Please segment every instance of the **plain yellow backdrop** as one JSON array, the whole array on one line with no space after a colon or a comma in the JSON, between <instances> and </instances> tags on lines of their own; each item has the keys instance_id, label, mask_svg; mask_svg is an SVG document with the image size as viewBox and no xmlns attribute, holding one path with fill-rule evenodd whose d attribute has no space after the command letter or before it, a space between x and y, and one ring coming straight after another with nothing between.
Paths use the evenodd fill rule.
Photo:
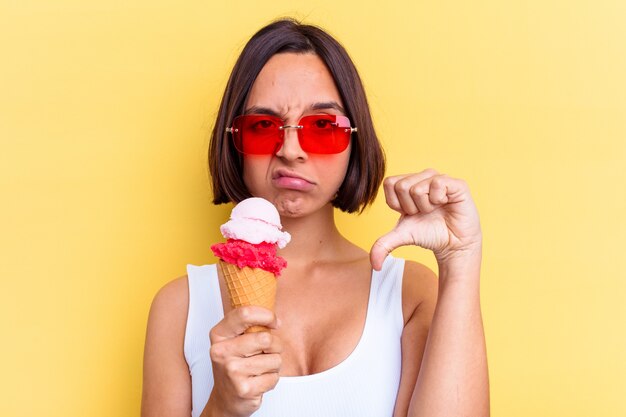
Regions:
<instances>
[{"instance_id":1,"label":"plain yellow backdrop","mask_svg":"<svg viewBox=\"0 0 626 417\"><path fill-rule=\"evenodd\" d=\"M626 415L626 287L624 270L626 221L626 3L622 0L569 1L541 0L418 1L358 2L283 0L270 2L160 1L0 1L0 222L0 332L0 416L133 416L139 414L143 347L148 310L155 292L167 282L186 273L185 265L214 262L208 245L221 239L217 228L228 216L229 206L211 206L206 164L208 137L228 73L245 42L258 28L280 16L294 16L327 29L347 47L364 79L377 129L386 149L389 175L432 168L467 181L479 208L485 238L481 295L488 347L493 416L617 417ZM338 215L342 231L365 248L393 226L397 217L380 198L363 216ZM396 254L436 267L432 254L419 248L401 248Z\"/></svg>"}]
</instances>

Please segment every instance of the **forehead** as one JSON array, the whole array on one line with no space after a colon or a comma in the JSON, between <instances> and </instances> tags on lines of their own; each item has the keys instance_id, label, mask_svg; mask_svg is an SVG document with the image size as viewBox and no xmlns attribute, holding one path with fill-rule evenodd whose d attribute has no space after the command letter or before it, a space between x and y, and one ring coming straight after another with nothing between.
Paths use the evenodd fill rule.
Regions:
<instances>
[{"instance_id":1,"label":"forehead","mask_svg":"<svg viewBox=\"0 0 626 417\"><path fill-rule=\"evenodd\" d=\"M249 93L245 108L246 110L254 107L271 109L279 115L286 116L297 116L316 109L316 105L320 103L336 103L339 108L343 107L339 93L331 73L319 56L311 53L302 54L290 53L281 53L273 56L262 69L255 81Z\"/></svg>"}]
</instances>

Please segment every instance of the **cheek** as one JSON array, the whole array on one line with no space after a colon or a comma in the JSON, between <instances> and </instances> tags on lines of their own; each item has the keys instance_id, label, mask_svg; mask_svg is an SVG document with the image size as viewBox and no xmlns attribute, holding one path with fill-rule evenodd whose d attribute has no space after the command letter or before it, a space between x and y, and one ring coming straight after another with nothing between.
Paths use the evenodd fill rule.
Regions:
<instances>
[{"instance_id":1,"label":"cheek","mask_svg":"<svg viewBox=\"0 0 626 417\"><path fill-rule=\"evenodd\" d=\"M342 161L339 178L340 178L340 180L336 187L338 187L342 184L345 178L349 164L349 153Z\"/></svg>"},{"instance_id":2,"label":"cheek","mask_svg":"<svg viewBox=\"0 0 626 417\"><path fill-rule=\"evenodd\" d=\"M328 186L336 191L343 182L348 168L350 154L347 152L341 154L329 156L318 156L319 159L318 170L326 179Z\"/></svg>"},{"instance_id":3,"label":"cheek","mask_svg":"<svg viewBox=\"0 0 626 417\"><path fill-rule=\"evenodd\" d=\"M351 150L352 146L349 146L345 151L340 154L336 155L338 159L337 164L338 170L341 174L341 180L340 184L342 183L347 171L349 164L351 154Z\"/></svg>"},{"instance_id":4,"label":"cheek","mask_svg":"<svg viewBox=\"0 0 626 417\"><path fill-rule=\"evenodd\" d=\"M268 169L270 158L263 156L245 156L243 160L243 180L246 187L247 187L251 194L255 195L260 191L259 189L264 179Z\"/></svg>"}]
</instances>

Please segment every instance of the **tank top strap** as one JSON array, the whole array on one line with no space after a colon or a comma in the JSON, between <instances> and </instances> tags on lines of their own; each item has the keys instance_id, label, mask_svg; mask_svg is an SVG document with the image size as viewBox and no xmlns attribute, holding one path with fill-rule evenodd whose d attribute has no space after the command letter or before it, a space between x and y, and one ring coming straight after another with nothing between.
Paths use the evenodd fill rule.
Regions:
<instances>
[{"instance_id":1,"label":"tank top strap","mask_svg":"<svg viewBox=\"0 0 626 417\"><path fill-rule=\"evenodd\" d=\"M187 266L189 289L189 302L188 319L186 328L185 341L186 354L189 353L192 358L195 352L187 352L200 346L203 348L209 346L208 342L209 332L223 317L223 309L221 296L216 267L215 264L199 266L189 264ZM198 338L202 338L202 340L195 340ZM205 344L204 342L205 337L207 339Z\"/></svg>"},{"instance_id":2,"label":"tank top strap","mask_svg":"<svg viewBox=\"0 0 626 417\"><path fill-rule=\"evenodd\" d=\"M198 416L205 406L213 387L212 363L210 357L210 343L209 332L223 317L223 308L216 266L215 264L199 266L188 264L187 268L189 289L189 304L184 343L184 353L186 361L189 367L192 380L192 391L193 417Z\"/></svg>"},{"instance_id":3,"label":"tank top strap","mask_svg":"<svg viewBox=\"0 0 626 417\"><path fill-rule=\"evenodd\" d=\"M374 271L372 278L370 312L371 316L367 319L375 319L385 323L385 327L392 323L397 334L401 335L404 327L404 323L402 307L402 288L405 260L401 258L396 258L390 255L386 258L381 271Z\"/></svg>"}]
</instances>

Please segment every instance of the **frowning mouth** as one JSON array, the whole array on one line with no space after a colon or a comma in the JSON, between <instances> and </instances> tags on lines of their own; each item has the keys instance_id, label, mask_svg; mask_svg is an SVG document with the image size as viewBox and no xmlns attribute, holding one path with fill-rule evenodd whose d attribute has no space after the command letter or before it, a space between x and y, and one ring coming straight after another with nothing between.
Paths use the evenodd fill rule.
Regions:
<instances>
[{"instance_id":1,"label":"frowning mouth","mask_svg":"<svg viewBox=\"0 0 626 417\"><path fill-rule=\"evenodd\" d=\"M308 179L301 175L289 170L285 169L279 169L274 171L272 177L272 183L278 188L299 191L308 191L314 188L315 182Z\"/></svg>"},{"instance_id":2,"label":"frowning mouth","mask_svg":"<svg viewBox=\"0 0 626 417\"><path fill-rule=\"evenodd\" d=\"M272 180L276 180L282 178L290 178L300 180L307 182L311 184L315 184L315 182L301 175L289 170L285 169L278 169L273 173L272 178Z\"/></svg>"}]
</instances>

